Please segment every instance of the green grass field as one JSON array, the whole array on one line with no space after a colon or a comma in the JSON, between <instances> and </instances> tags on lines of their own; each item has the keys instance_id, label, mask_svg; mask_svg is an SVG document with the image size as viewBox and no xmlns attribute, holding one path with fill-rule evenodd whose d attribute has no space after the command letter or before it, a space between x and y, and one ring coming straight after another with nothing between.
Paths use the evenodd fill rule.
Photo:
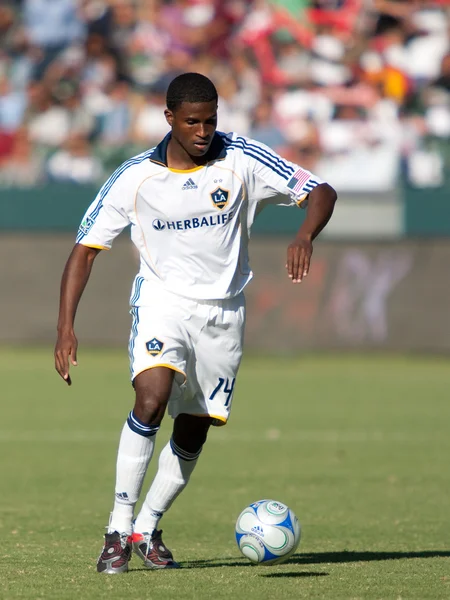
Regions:
<instances>
[{"instance_id":1,"label":"green grass field","mask_svg":"<svg viewBox=\"0 0 450 600\"><path fill-rule=\"evenodd\" d=\"M284 360L252 357L245 359L236 388L232 418L227 427L213 430L189 486L162 521L165 539L184 568L178 571L148 572L134 556L128 574L114 577L97 575L95 566L112 503L117 438L133 399L125 352L80 350L78 368L73 370L74 385L68 389L53 370L51 348L44 350L0 350L1 412L0 598L106 599L123 597L179 600L215 598L252 599L400 599L450 598L450 460L450 370L448 360L370 356L318 356ZM270 567L253 566L241 557L234 540L234 525L237 515L249 502L268 496L290 504L300 519L304 533L297 554L286 564ZM157 451L166 443L171 422L167 418L157 441ZM153 460L145 487L156 468Z\"/></svg>"}]
</instances>

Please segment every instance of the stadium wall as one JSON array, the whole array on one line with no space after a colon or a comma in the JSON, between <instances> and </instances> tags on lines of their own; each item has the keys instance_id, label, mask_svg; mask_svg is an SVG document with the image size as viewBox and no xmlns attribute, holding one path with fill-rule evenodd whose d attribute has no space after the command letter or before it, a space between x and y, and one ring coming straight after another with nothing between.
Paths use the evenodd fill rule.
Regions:
<instances>
[{"instance_id":1,"label":"stadium wall","mask_svg":"<svg viewBox=\"0 0 450 600\"><path fill-rule=\"evenodd\" d=\"M423 189L412 188L405 183L387 193L340 193L338 207L324 234L327 239L370 238L396 239L406 236L450 236L450 177L441 188ZM0 232L16 231L75 232L85 211L98 192L95 186L77 186L70 183L53 183L30 189L0 189ZM253 228L254 234L289 234L295 231L304 215L303 211L268 206L259 216Z\"/></svg>"},{"instance_id":2,"label":"stadium wall","mask_svg":"<svg viewBox=\"0 0 450 600\"><path fill-rule=\"evenodd\" d=\"M450 321L448 314L450 291L447 280L448 265L450 261L450 240L336 243L321 240L316 243L311 272L306 281L299 285L291 284L284 270L286 247L290 238L278 237L253 238L250 249L255 279L249 286L247 295L248 315L246 346L253 351L282 354L325 349L378 349L398 351L422 351L445 352L450 350ZM2 306L0 317L0 344L54 343L60 278L64 264L73 244L73 234L3 233L0 237L0 267ZM93 274L79 308L76 330L81 344L126 346L129 332L128 298L132 280L137 269L137 257L129 240L123 235L109 252L102 252L95 264Z\"/></svg>"},{"instance_id":3,"label":"stadium wall","mask_svg":"<svg viewBox=\"0 0 450 600\"><path fill-rule=\"evenodd\" d=\"M0 189L0 204L2 208L0 219L0 231L10 231L75 232L87 208L97 193L97 188L92 186L77 186L70 183L53 183L31 189ZM326 231L326 235L333 237L369 235L387 237L398 237L403 231L403 211L398 192L395 190L387 194L340 194L339 208ZM259 215L253 228L254 234L288 234L294 232L306 213L295 208L282 208L269 206Z\"/></svg>"}]
</instances>

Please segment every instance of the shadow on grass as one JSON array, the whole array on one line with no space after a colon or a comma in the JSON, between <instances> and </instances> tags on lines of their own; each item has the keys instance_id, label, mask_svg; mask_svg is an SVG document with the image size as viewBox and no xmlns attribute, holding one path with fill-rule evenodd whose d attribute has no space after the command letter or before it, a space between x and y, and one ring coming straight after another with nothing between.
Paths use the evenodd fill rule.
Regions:
<instances>
[{"instance_id":1,"label":"shadow on grass","mask_svg":"<svg viewBox=\"0 0 450 600\"><path fill-rule=\"evenodd\" d=\"M260 567L261 571L260 576L268 578L297 578L320 577L328 576L328 572L311 572L307 571L303 572L298 572L292 571L288 572L262 573L268 567ZM190 563L186 562L180 563L181 569L197 569L209 567L215 567L219 568L224 566L231 567L239 566L240 567L254 567L257 565L253 565L247 562L237 563L239 562L229 562L223 563L219 562L213 563L204 562L209 564L203 564L203 561L194 561ZM138 573L144 571L148 572L150 570L142 566L129 570L128 574ZM170 569L162 569L168 572L173 571Z\"/></svg>"},{"instance_id":2,"label":"shadow on grass","mask_svg":"<svg viewBox=\"0 0 450 600\"><path fill-rule=\"evenodd\" d=\"M396 560L411 559L422 559L442 557L450 557L450 551L436 551L398 552L388 552L352 551L344 550L344 551L321 553L295 554L283 564L309 564L340 563L363 562Z\"/></svg>"},{"instance_id":3,"label":"shadow on grass","mask_svg":"<svg viewBox=\"0 0 450 600\"><path fill-rule=\"evenodd\" d=\"M262 577L271 578L298 578L315 577L319 577L328 576L328 573L324 572L279 572L275 573L261 574Z\"/></svg>"},{"instance_id":4,"label":"shadow on grass","mask_svg":"<svg viewBox=\"0 0 450 600\"><path fill-rule=\"evenodd\" d=\"M382 552L348 551L344 551L317 553L310 553L306 554L296 553L282 565L307 565L331 563L345 563L398 560L411 559L422 559L442 557L450 557L450 551L436 551L398 552ZM188 561L180 563L183 568L189 568L194 569L198 568L237 567L250 567L254 566L244 558L216 558L212 559ZM308 576L300 573L295 576ZM283 576L281 573L276 576Z\"/></svg>"}]
</instances>

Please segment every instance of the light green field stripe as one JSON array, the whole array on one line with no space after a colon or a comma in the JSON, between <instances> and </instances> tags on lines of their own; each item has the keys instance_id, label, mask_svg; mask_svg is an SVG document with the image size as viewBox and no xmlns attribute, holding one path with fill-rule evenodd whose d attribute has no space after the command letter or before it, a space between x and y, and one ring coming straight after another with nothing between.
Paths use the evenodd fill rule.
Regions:
<instances>
[{"instance_id":1,"label":"light green field stripe","mask_svg":"<svg viewBox=\"0 0 450 600\"><path fill-rule=\"evenodd\" d=\"M234 442L254 444L255 442L316 443L381 443L390 442L402 444L428 444L432 443L449 444L450 438L444 435L440 436L421 434L414 434L408 432L352 431L298 431L285 434L275 430L270 430L258 434L251 432L221 433L217 435L210 435L208 442L213 442L223 443ZM111 434L93 431L72 431L66 434L60 431L0 431L0 443L59 443L68 442L93 443L118 442L119 433Z\"/></svg>"}]
</instances>

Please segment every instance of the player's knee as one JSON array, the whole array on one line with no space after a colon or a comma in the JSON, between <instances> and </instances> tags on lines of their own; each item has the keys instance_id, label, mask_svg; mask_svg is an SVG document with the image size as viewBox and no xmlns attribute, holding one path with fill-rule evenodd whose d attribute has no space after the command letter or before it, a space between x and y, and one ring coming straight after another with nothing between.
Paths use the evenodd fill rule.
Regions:
<instances>
[{"instance_id":1,"label":"player's knee","mask_svg":"<svg viewBox=\"0 0 450 600\"><path fill-rule=\"evenodd\" d=\"M136 377L133 383L136 394L134 412L139 419L144 423L150 425L159 425L162 421L171 392L173 376L171 371L167 369L157 369L144 372Z\"/></svg>"},{"instance_id":2,"label":"player's knee","mask_svg":"<svg viewBox=\"0 0 450 600\"><path fill-rule=\"evenodd\" d=\"M134 408L134 412L139 419L144 423L148 425L159 425L163 419L167 404L168 399L162 394L136 394L136 399Z\"/></svg>"},{"instance_id":3,"label":"player's knee","mask_svg":"<svg viewBox=\"0 0 450 600\"><path fill-rule=\"evenodd\" d=\"M201 417L185 414L179 414L175 420L172 438L176 445L189 453L196 453L200 451L207 438L208 431L213 419L209 417Z\"/></svg>"}]
</instances>

